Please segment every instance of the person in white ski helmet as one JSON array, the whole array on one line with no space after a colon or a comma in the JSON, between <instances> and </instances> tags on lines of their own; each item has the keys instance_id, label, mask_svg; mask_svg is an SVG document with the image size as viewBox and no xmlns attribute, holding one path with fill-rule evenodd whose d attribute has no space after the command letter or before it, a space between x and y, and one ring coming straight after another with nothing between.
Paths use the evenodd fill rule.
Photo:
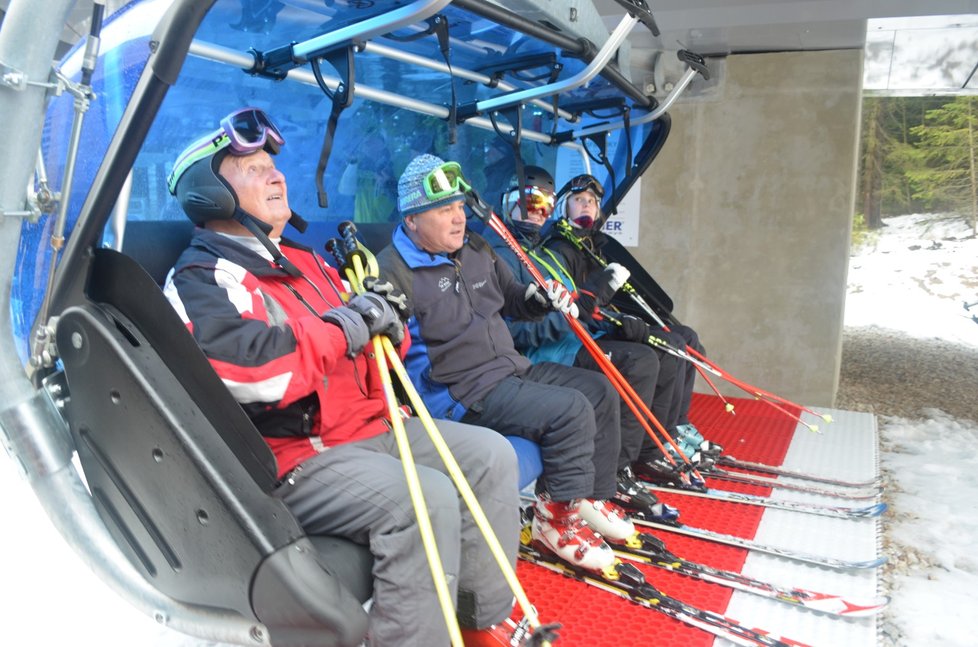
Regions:
<instances>
[{"instance_id":1,"label":"person in white ski helmet","mask_svg":"<svg viewBox=\"0 0 978 647\"><path fill-rule=\"evenodd\" d=\"M555 209L556 219L565 219L571 227L572 234L584 248L560 235L550 236L544 245L566 258L568 270L575 281L586 282L590 277L611 265L596 259L603 259L602 251L608 236L600 230L607 218L601 206L605 195L604 188L592 174L581 174L570 179L559 191ZM660 421L677 441L684 453L700 470L711 467L722 450L720 446L705 439L688 417L696 374L693 365L658 350L660 362L664 369L677 374L670 388L660 384L653 399L669 409ZM705 350L696 331L687 326L677 325L667 331L655 323L645 321L639 312L632 311L618 318L629 330L628 335L635 339L647 338L652 335L682 349L688 346L705 355ZM632 467L639 476L655 482L672 483L676 480L675 471L670 464L664 461L657 447L646 447Z\"/></svg>"}]
</instances>

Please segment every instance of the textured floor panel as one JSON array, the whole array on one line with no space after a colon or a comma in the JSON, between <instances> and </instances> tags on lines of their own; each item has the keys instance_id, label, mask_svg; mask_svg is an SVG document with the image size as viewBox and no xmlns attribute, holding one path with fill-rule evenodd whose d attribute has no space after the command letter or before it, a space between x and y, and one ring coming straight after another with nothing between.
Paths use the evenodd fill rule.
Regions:
<instances>
[{"instance_id":1,"label":"textured floor panel","mask_svg":"<svg viewBox=\"0 0 978 647\"><path fill-rule=\"evenodd\" d=\"M830 411L837 423L820 423L824 433L814 434L769 406L754 400L733 399L736 415L728 414L717 397L695 394L691 417L705 436L721 444L739 458L854 479L873 478L877 468L875 419L867 414ZM707 647L714 644L713 636L631 603L521 561L517 572L543 621L563 623L558 646L629 647ZM815 553L857 559L876 557L878 523L874 520L843 520L663 493L661 499L678 507L686 524ZM800 610L772 601L642 565L649 581L664 592L700 607L724 613L745 623L812 645L870 647L876 644L875 620L844 620ZM780 558L751 554L745 550L664 532L653 532L677 555L723 569L737 571L785 585L863 596L875 595L877 584L876 572L841 572L800 564ZM761 495L772 495L772 489L711 480L710 487ZM775 490L772 496L838 505L849 505L837 499ZM716 645L731 644L717 639Z\"/></svg>"},{"instance_id":2,"label":"textured floor panel","mask_svg":"<svg viewBox=\"0 0 978 647\"><path fill-rule=\"evenodd\" d=\"M878 441L875 417L870 414L828 410L823 412L832 415L834 423L820 425L822 433L814 434L799 424L784 458L784 467L850 480L875 479L878 468ZM767 510L757 529L756 539L770 544L791 547L828 556L857 560L872 559L878 555L880 524L878 519L844 520L777 510ZM731 599L728 614L747 622L763 620L766 628L788 634L794 639L814 645L857 647L871 647L877 644L877 618L841 619L792 608L738 592ZM742 572L753 577L819 591L870 598L877 594L879 584L877 569L845 571L819 568L765 555L751 554L747 558ZM775 497L846 506L837 498L775 490ZM729 645L727 641L717 641L717 645ZM797 483L804 481L782 479Z\"/></svg>"}]
</instances>

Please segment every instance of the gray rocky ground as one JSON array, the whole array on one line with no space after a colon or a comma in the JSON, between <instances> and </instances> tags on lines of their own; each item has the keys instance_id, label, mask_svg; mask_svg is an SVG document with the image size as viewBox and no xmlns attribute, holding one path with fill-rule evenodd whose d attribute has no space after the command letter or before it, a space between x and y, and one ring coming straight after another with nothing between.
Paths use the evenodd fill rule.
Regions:
<instances>
[{"instance_id":1,"label":"gray rocky ground","mask_svg":"<svg viewBox=\"0 0 978 647\"><path fill-rule=\"evenodd\" d=\"M939 339L917 339L898 332L873 327L845 328L839 389L835 405L838 409L873 412L878 415L881 427L885 426L889 418L919 419L926 417L926 409L939 409L956 418L978 421L978 348L952 343ZM892 507L883 521L883 551L890 558L880 574L883 591L892 594L896 575L933 569L937 565L926 551L894 541L887 529L907 512ZM885 647L904 647L906 642L898 627L885 612L880 623L880 642ZM890 499L899 486L884 467L884 502ZM884 435L882 451L888 451Z\"/></svg>"},{"instance_id":2,"label":"gray rocky ground","mask_svg":"<svg viewBox=\"0 0 978 647\"><path fill-rule=\"evenodd\" d=\"M939 409L956 418L978 421L978 348L951 343L938 339L917 339L895 331L872 327L846 328L844 332L840 382L835 408L847 410L873 412L880 416L897 416L909 419L923 418L925 409Z\"/></svg>"}]
</instances>

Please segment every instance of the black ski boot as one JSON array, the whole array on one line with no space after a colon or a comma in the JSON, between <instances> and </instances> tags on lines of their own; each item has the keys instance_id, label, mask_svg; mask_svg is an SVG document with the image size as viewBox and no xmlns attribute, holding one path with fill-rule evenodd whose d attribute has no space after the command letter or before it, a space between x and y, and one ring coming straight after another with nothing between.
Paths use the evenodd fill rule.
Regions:
<instances>
[{"instance_id":1,"label":"black ski boot","mask_svg":"<svg viewBox=\"0 0 978 647\"><path fill-rule=\"evenodd\" d=\"M671 464L662 458L652 460L638 461L633 466L634 473L638 478L659 486L701 491L705 490L705 483L680 467Z\"/></svg>"},{"instance_id":2,"label":"black ski boot","mask_svg":"<svg viewBox=\"0 0 978 647\"><path fill-rule=\"evenodd\" d=\"M630 467L626 467L617 474L617 487L614 502L627 510L630 515L650 522L669 523L675 523L679 516L679 510L659 501L655 495L636 481Z\"/></svg>"}]
</instances>

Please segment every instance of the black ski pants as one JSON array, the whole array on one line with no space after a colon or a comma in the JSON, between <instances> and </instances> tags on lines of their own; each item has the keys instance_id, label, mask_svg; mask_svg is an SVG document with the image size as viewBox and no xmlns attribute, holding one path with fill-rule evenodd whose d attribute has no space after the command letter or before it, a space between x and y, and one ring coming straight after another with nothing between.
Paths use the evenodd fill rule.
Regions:
<instances>
[{"instance_id":1,"label":"black ski pants","mask_svg":"<svg viewBox=\"0 0 978 647\"><path fill-rule=\"evenodd\" d=\"M668 413L664 406L656 411L657 401L654 395L660 374L660 359L657 352L650 346L638 343L601 338L596 343L631 386L643 403L652 408L653 415L662 422L659 416ZM639 420L624 401L619 397L621 426L621 447L616 468L620 470L636 462L643 447L647 445L656 446ZM575 357L575 365L600 373L601 369L586 349L582 348Z\"/></svg>"},{"instance_id":2,"label":"black ski pants","mask_svg":"<svg viewBox=\"0 0 978 647\"><path fill-rule=\"evenodd\" d=\"M677 381L677 386L679 390L677 403L678 409L676 425L689 424L688 415L697 372L695 366L686 361L669 356L680 364L681 375ZM695 330L685 325L678 325L671 327L668 333L661 329L653 328L652 333L657 336L661 336L677 347L682 348L688 346L705 356L706 352Z\"/></svg>"},{"instance_id":3,"label":"black ski pants","mask_svg":"<svg viewBox=\"0 0 978 647\"><path fill-rule=\"evenodd\" d=\"M619 396L604 375L584 369L548 362L532 365L522 376L509 376L497 385L479 402L471 406L461 421L490 428L503 435L523 437L540 445L543 466L543 473L537 484L537 491L546 491L556 502L581 498L608 499L615 494L620 437Z\"/></svg>"}]
</instances>

